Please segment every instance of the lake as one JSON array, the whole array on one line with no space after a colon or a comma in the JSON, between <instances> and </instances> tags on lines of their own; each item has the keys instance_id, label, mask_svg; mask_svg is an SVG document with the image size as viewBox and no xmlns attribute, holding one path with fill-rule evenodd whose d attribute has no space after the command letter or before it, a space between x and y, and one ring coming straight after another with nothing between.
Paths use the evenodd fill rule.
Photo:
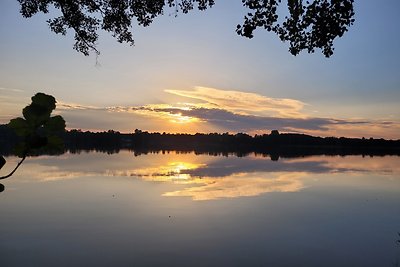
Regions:
<instances>
[{"instance_id":1,"label":"lake","mask_svg":"<svg viewBox=\"0 0 400 267\"><path fill-rule=\"evenodd\" d=\"M11 178L2 181L6 190L0 194L0 246L1 266L365 266L400 266L400 199L400 157L393 156L377 157L347 156L314 156L294 158L281 158L277 161L255 154L244 157L201 155L173 152L135 156L131 151L121 151L115 154L91 152L76 154L67 153L59 156L29 157ZM18 158L9 157L0 174L5 174L16 165Z\"/></svg>"}]
</instances>

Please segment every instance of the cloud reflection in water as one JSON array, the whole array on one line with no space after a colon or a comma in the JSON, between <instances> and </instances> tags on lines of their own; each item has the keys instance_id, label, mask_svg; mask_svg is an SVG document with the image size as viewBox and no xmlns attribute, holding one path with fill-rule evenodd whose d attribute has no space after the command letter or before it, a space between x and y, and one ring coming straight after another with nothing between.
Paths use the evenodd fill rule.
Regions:
<instances>
[{"instance_id":1,"label":"cloud reflection in water","mask_svg":"<svg viewBox=\"0 0 400 267\"><path fill-rule=\"evenodd\" d=\"M359 156L336 157L316 156L303 158L283 159L272 161L267 157L251 156L241 158L233 156L227 157L220 157L203 155L171 153L165 155L159 154L150 154L134 158L132 152L122 151L118 154L108 155L100 153L68 154L57 157L42 156L29 159L17 174L19 181L30 181L34 180L44 182L86 177L130 177L152 182L164 182L178 185L182 188L162 194L168 197L189 197L195 200L208 200L249 196L254 196L271 192L296 192L310 185L310 180L323 173L354 175L361 173L375 173L392 175L400 173L399 157L385 157L363 158ZM15 159L9 158L10 163Z\"/></svg>"},{"instance_id":2,"label":"cloud reflection in water","mask_svg":"<svg viewBox=\"0 0 400 267\"><path fill-rule=\"evenodd\" d=\"M201 181L195 179L196 183L202 182L199 186L195 186L187 187L182 190L164 193L163 196L179 196L190 197L194 200L210 200L222 198L232 198L248 196L256 196L264 193L273 192L294 192L298 191L304 187L301 178L306 174L300 173L275 173L271 174L265 173L241 173L221 178L216 178L206 177L201 179Z\"/></svg>"}]
</instances>

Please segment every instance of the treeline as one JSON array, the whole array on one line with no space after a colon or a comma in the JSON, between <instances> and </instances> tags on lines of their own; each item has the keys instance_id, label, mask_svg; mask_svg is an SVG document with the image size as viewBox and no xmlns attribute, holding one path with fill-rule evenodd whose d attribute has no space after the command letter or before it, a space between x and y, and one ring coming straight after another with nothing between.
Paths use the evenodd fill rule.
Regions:
<instances>
[{"instance_id":1,"label":"treeline","mask_svg":"<svg viewBox=\"0 0 400 267\"><path fill-rule=\"evenodd\" d=\"M75 154L84 151L98 151L108 153L117 153L122 149L132 150L137 156L144 153L164 153L169 151L192 152L200 154L223 155L234 154L238 156L244 156L250 153L255 153L267 155L274 159L281 157L293 157L311 155L367 155L371 156L378 155L400 155L400 140L390 140L369 138L317 137L303 134L281 133L275 130L268 134L251 136L245 133L229 134L230 133L186 134L151 133L144 131L136 130L132 133L122 133L111 130L104 132L95 132L76 130L65 131L62 137L64 141L65 150ZM0 151L3 155L12 154L12 147L19 141L16 135L4 125L0 125Z\"/></svg>"}]
</instances>

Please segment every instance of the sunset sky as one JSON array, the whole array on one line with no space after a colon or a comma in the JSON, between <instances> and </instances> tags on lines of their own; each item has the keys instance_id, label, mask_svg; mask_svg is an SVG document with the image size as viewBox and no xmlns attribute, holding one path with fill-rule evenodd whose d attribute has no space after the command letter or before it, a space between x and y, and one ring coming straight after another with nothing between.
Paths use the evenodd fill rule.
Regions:
<instances>
[{"instance_id":1,"label":"sunset sky","mask_svg":"<svg viewBox=\"0 0 400 267\"><path fill-rule=\"evenodd\" d=\"M334 43L335 51L333 56L327 59L318 51L314 54L302 53L294 58L288 51L288 46L280 42L274 34L257 30L254 39L248 39L238 36L235 32L236 24L242 23L245 12L240 0L218 0L213 8L176 16L166 14L158 18L147 29L133 24L134 46L120 44L107 33L101 33L98 47L101 53L97 60L95 54L86 57L72 49L74 41L72 31L66 36L59 36L49 31L46 20L58 14L38 15L26 20L19 13L19 3L15 0L1 0L0 8L0 123L6 123L13 117L21 116L21 111L36 92L43 92L54 96L58 103L56 113L63 115L67 122L67 127L88 130L105 130L112 129L124 132L131 132L135 129L164 132L235 132L262 133L277 129L283 132L299 132L324 136L377 137L400 139L400 15L400 0L355 0L356 22L345 35Z\"/></svg>"}]
</instances>

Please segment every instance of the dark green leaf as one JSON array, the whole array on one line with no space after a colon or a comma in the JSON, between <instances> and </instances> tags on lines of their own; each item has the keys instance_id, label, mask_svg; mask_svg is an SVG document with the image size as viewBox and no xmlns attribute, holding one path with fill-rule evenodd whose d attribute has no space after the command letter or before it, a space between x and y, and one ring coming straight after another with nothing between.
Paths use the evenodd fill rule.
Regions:
<instances>
[{"instance_id":1,"label":"dark green leaf","mask_svg":"<svg viewBox=\"0 0 400 267\"><path fill-rule=\"evenodd\" d=\"M7 160L3 159L5 158L0 155L0 169L5 165L6 161Z\"/></svg>"},{"instance_id":2,"label":"dark green leaf","mask_svg":"<svg viewBox=\"0 0 400 267\"><path fill-rule=\"evenodd\" d=\"M49 113L56 108L56 101L54 97L53 96L42 93L37 93L31 98L32 100L32 104L40 106L45 109L48 110Z\"/></svg>"},{"instance_id":3,"label":"dark green leaf","mask_svg":"<svg viewBox=\"0 0 400 267\"><path fill-rule=\"evenodd\" d=\"M62 138L53 135L53 136L48 137L48 141L47 145L43 148L43 151L47 153L54 154L63 153L64 151L64 143L62 139Z\"/></svg>"},{"instance_id":4,"label":"dark green leaf","mask_svg":"<svg viewBox=\"0 0 400 267\"><path fill-rule=\"evenodd\" d=\"M52 117L44 124L44 129L47 135L48 134L52 134L61 132L65 131L66 124L64 119L59 115Z\"/></svg>"},{"instance_id":5,"label":"dark green leaf","mask_svg":"<svg viewBox=\"0 0 400 267\"><path fill-rule=\"evenodd\" d=\"M25 156L27 152L27 146L25 142L21 142L17 144L14 148L14 154L21 158Z\"/></svg>"},{"instance_id":6,"label":"dark green leaf","mask_svg":"<svg viewBox=\"0 0 400 267\"><path fill-rule=\"evenodd\" d=\"M25 119L18 117L20 118L11 119L8 125L8 127L9 127L14 130L15 133L19 136L26 136L32 133L33 131L32 127L30 127L26 120L23 120Z\"/></svg>"},{"instance_id":7,"label":"dark green leaf","mask_svg":"<svg viewBox=\"0 0 400 267\"><path fill-rule=\"evenodd\" d=\"M47 145L48 143L48 138L46 137L40 136L36 134L35 135L29 136L28 140L28 144L30 149L38 149L43 147Z\"/></svg>"},{"instance_id":8,"label":"dark green leaf","mask_svg":"<svg viewBox=\"0 0 400 267\"><path fill-rule=\"evenodd\" d=\"M32 103L32 104L28 106L23 109L23 114L28 123L34 127L37 127L45 123L50 117L51 110L50 110L45 107L38 105Z\"/></svg>"}]
</instances>

